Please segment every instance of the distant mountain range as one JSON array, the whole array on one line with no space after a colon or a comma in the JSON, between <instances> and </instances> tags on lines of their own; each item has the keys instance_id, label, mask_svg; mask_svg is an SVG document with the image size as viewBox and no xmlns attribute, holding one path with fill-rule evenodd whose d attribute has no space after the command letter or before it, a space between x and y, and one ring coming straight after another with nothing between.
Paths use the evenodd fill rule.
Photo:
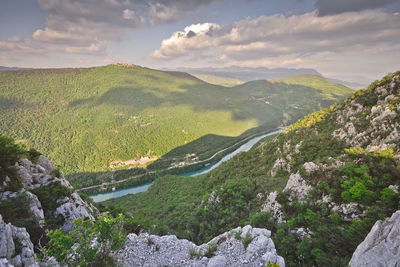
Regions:
<instances>
[{"instance_id":1,"label":"distant mountain range","mask_svg":"<svg viewBox=\"0 0 400 267\"><path fill-rule=\"evenodd\" d=\"M210 83L227 86L232 85L237 85L237 81L247 82L257 80L267 80L292 76L296 75L307 74L317 75L323 77L331 82L344 85L351 88L358 89L365 87L368 83L363 83L351 82L325 77L315 69L307 68L272 68L260 67L254 68L234 66L219 68L178 68L174 70L187 72Z\"/></svg>"},{"instance_id":2,"label":"distant mountain range","mask_svg":"<svg viewBox=\"0 0 400 267\"><path fill-rule=\"evenodd\" d=\"M26 70L31 68L26 68L14 67L10 67L0 66L0 71L7 70Z\"/></svg>"}]
</instances>

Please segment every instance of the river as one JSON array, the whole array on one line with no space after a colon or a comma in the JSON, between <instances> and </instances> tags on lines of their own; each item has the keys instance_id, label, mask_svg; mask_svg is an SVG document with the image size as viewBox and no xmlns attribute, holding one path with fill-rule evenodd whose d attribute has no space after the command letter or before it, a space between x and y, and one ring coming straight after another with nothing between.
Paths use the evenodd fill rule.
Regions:
<instances>
[{"instance_id":1,"label":"river","mask_svg":"<svg viewBox=\"0 0 400 267\"><path fill-rule=\"evenodd\" d=\"M280 129L275 131L264 134L253 138L248 141L232 152L224 156L222 159L215 163L203 168L193 172L183 173L178 176L189 177L197 176L203 174L204 174L214 169L223 163L227 161L239 153L243 152L248 151L257 143L262 139L268 136L274 135L280 132L283 129ZM90 195L94 202L99 202L114 198L117 198L129 194L134 194L147 191L149 187L150 187L152 183L148 183L140 185L108 192L101 193Z\"/></svg>"}]
</instances>

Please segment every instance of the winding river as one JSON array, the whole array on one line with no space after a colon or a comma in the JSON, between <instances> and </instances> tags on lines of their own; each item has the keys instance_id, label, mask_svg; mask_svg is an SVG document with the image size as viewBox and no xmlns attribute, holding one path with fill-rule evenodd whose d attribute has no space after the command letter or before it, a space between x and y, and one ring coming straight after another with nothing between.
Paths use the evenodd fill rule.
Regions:
<instances>
[{"instance_id":1,"label":"winding river","mask_svg":"<svg viewBox=\"0 0 400 267\"><path fill-rule=\"evenodd\" d=\"M179 176L187 177L191 177L200 175L209 172L239 153L243 152L248 151L256 144L262 139L268 136L274 135L280 132L283 129L278 129L280 130L273 131L253 138L248 141L232 152L224 156L222 159L215 163L193 172L184 173ZM118 190L90 195L90 196L95 202L99 202L114 198L117 198L129 194L134 194L147 191L149 187L150 187L152 183L148 183L139 185Z\"/></svg>"}]
</instances>

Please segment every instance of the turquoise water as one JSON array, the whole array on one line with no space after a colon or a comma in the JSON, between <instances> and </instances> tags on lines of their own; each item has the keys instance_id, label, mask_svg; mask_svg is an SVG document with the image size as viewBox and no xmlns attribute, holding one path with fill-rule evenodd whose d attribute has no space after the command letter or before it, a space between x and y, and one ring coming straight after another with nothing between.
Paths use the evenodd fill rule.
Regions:
<instances>
[{"instance_id":1,"label":"turquoise water","mask_svg":"<svg viewBox=\"0 0 400 267\"><path fill-rule=\"evenodd\" d=\"M99 202L114 198L116 198L129 194L134 194L147 191L151 184L152 184L150 181L149 183L143 184L136 186L122 189L108 192L95 194L90 196L94 201L95 202Z\"/></svg>"},{"instance_id":2,"label":"turquoise water","mask_svg":"<svg viewBox=\"0 0 400 267\"><path fill-rule=\"evenodd\" d=\"M251 139L241 146L234 151L226 155L219 161L215 163L196 171L180 174L180 176L187 177L191 177L200 175L208 172L222 164L222 163L227 161L239 153L244 152L249 150L257 143L262 139L268 136L274 135L280 132L281 129L275 131L255 137ZM149 187L153 184L151 183L144 184L127 188L108 192L95 194L90 196L95 202L99 202L114 198L117 198L129 194L134 194L147 191Z\"/></svg>"},{"instance_id":3,"label":"turquoise water","mask_svg":"<svg viewBox=\"0 0 400 267\"><path fill-rule=\"evenodd\" d=\"M239 153L248 151L257 143L262 139L268 136L274 135L280 132L282 130L278 130L259 136L255 137L249 140L249 141L242 145L234 151L226 155L219 161L215 163L196 171L183 174L179 175L180 176L191 177L199 175L204 174L214 169L223 163L227 161Z\"/></svg>"}]
</instances>

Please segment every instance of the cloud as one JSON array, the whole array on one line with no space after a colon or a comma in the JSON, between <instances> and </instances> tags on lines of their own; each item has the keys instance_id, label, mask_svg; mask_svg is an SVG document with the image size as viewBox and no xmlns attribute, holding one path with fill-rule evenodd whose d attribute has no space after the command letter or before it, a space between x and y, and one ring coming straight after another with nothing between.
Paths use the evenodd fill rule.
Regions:
<instances>
[{"instance_id":1,"label":"cloud","mask_svg":"<svg viewBox=\"0 0 400 267\"><path fill-rule=\"evenodd\" d=\"M399 0L341 0L317 0L315 5L318 10L318 14L321 16L343 13L344 12L349 12L360 11L364 10L369 9L381 8L391 3L400 2Z\"/></svg>"},{"instance_id":2,"label":"cloud","mask_svg":"<svg viewBox=\"0 0 400 267\"><path fill-rule=\"evenodd\" d=\"M0 54L9 54L13 53L22 54L39 54L43 52L43 50L39 47L35 45L35 43L28 39L24 39L19 37L12 37L7 39L7 41L0 41L0 49L1 53Z\"/></svg>"},{"instance_id":3,"label":"cloud","mask_svg":"<svg viewBox=\"0 0 400 267\"><path fill-rule=\"evenodd\" d=\"M37 0L40 8L47 12L46 24L44 28L34 31L31 39L23 41L21 40L17 41L13 40L1 41L0 45L11 51L18 53L22 51L26 51L38 49L56 52L85 54L105 54L108 42L125 39L130 36L133 31L139 27L156 25L175 21L181 18L189 12L195 12L198 8L219 0L206 0L202 1L194 0L85 0L64 1L66 0Z\"/></svg>"},{"instance_id":4,"label":"cloud","mask_svg":"<svg viewBox=\"0 0 400 267\"><path fill-rule=\"evenodd\" d=\"M169 38L163 40L160 48L152 53L153 58L163 59L167 59L173 57L179 56L186 55L192 51L197 50L207 49L218 43L218 38L214 38L214 32L218 32L221 28L218 24L212 23L203 23L199 24L194 24L187 27L182 31L176 32Z\"/></svg>"},{"instance_id":5,"label":"cloud","mask_svg":"<svg viewBox=\"0 0 400 267\"><path fill-rule=\"evenodd\" d=\"M334 52L338 53L351 51L372 53L384 48L391 48L400 43L400 16L395 14L387 13L380 10L367 10L360 12L351 12L319 17L316 11L298 15L287 16L283 15L262 16L252 19L248 18L223 27L214 23L195 24L187 27L182 31L176 32L170 37L162 41L160 48L153 52L152 57L168 59L192 55L200 51L219 51L220 59L227 61L232 60L245 60L264 59L290 55L294 58L299 58L325 52Z\"/></svg>"}]
</instances>

